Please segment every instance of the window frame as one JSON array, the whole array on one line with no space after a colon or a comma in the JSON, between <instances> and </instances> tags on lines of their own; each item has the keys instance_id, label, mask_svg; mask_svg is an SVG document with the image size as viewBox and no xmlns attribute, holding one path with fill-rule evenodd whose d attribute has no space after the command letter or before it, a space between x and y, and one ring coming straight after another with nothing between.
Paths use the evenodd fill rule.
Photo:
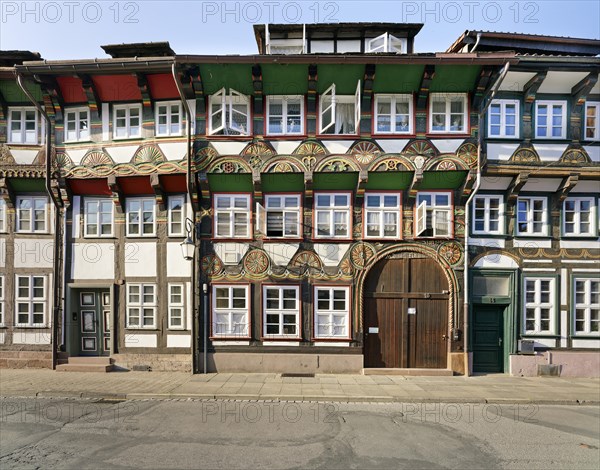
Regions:
<instances>
[{"instance_id":1,"label":"window frame","mask_svg":"<svg viewBox=\"0 0 600 470\"><path fill-rule=\"evenodd\" d=\"M572 293L572 303L570 311L571 317L571 337L576 338L596 338L600 336L600 323L598 331L595 332L591 331L591 310L600 310L600 297L598 303L591 302L591 283L596 282L600 283L600 277L596 277L592 275L581 275L576 273L572 275L571 285ZM584 282L586 286L583 293L585 298L584 303L577 303L577 289L576 291L577 282ZM584 331L580 332L577 331L577 309L584 309Z\"/></svg>"},{"instance_id":2,"label":"window frame","mask_svg":"<svg viewBox=\"0 0 600 470\"><path fill-rule=\"evenodd\" d=\"M378 135L412 135L414 132L413 127L414 118L413 95L409 93L403 94L391 94L381 93L375 95L373 114L373 134ZM379 130L378 126L379 114L378 110L379 100L385 98L391 100L390 107L391 105L390 124L390 131L385 131ZM400 98L400 102L407 102L409 107L408 114L408 130L406 131L397 130L396 127L396 117L397 119L396 106Z\"/></svg>"},{"instance_id":3,"label":"window frame","mask_svg":"<svg viewBox=\"0 0 600 470\"><path fill-rule=\"evenodd\" d=\"M516 99L493 99L486 115L488 124L487 131L488 138L493 139L520 139L520 101ZM511 104L515 106L515 124L514 122L515 131L515 135L508 135L506 132L506 107ZM492 119L491 121L492 107L495 105L500 105L500 132L498 135L492 134Z\"/></svg>"},{"instance_id":4,"label":"window frame","mask_svg":"<svg viewBox=\"0 0 600 470\"><path fill-rule=\"evenodd\" d=\"M38 112L37 108L33 106L9 106L7 109L7 144L26 145L38 145L40 142L40 138L39 134L40 126ZM26 125L28 121L26 118L26 114L29 110L34 112L34 119L35 127L34 131L35 139L31 142L27 142L27 132ZM21 116L18 122L19 122L21 127L20 132L20 140L13 140L12 136L13 136L12 126L15 121L13 120L12 115L13 111L19 112Z\"/></svg>"},{"instance_id":5,"label":"window frame","mask_svg":"<svg viewBox=\"0 0 600 470\"><path fill-rule=\"evenodd\" d=\"M47 322L48 296L48 275L27 275L15 274L15 287L14 285L15 302L14 323L16 327L35 328L33 327L39 328L46 327ZM43 291L43 297L34 297L34 289L33 280L40 277L43 281L42 289ZM42 311L43 321L40 323L34 323L34 316L33 305L36 304L42 304ZM19 316L23 314L19 312L19 304L28 304L29 308L27 314L29 318L27 323L20 322ZM28 293L27 297L20 296L19 278L24 278L28 279Z\"/></svg>"},{"instance_id":6,"label":"window frame","mask_svg":"<svg viewBox=\"0 0 600 470\"><path fill-rule=\"evenodd\" d=\"M454 191L449 191L441 190L439 191L418 191L416 195L414 209L413 213L414 217L413 221L414 233L414 238L443 239L449 239L454 238L454 207ZM448 230L448 235L438 235L435 220L436 218L435 213L438 211L448 213L447 224ZM433 203L431 207L424 201L419 205L419 196L431 196L433 202L435 199L435 195L448 195L449 206L439 206ZM418 233L418 224L419 212L423 203L425 204L425 229ZM428 230L427 219L427 215L429 211L433 211L431 218L431 225L432 235L423 235L423 232Z\"/></svg>"},{"instance_id":7,"label":"window frame","mask_svg":"<svg viewBox=\"0 0 600 470\"><path fill-rule=\"evenodd\" d=\"M208 135L228 137L244 137L251 136L253 131L252 126L252 109L250 95L245 95L231 88L228 94L225 87L224 87L209 97L207 110L208 130ZM246 121L247 130L244 133L232 127L233 119L233 104L243 104L247 106ZM221 125L213 129L213 116L219 113L221 111ZM213 112L213 105L218 98L221 101L220 110ZM239 133L237 134L227 134L226 129ZM242 103L234 103L234 100L238 100ZM217 133L223 131L222 135Z\"/></svg>"},{"instance_id":8,"label":"window frame","mask_svg":"<svg viewBox=\"0 0 600 470\"><path fill-rule=\"evenodd\" d=\"M110 198L84 197L83 200L83 207L84 215L83 219L84 227L84 238L110 238L114 236L114 203ZM104 213L99 211L100 205L104 202L108 202L111 208L110 215L110 234L101 234L101 228L103 224L100 223L100 214ZM96 213L97 218L96 227L97 231L96 235L88 233L88 213L88 203L96 203L98 209Z\"/></svg>"},{"instance_id":9,"label":"window frame","mask_svg":"<svg viewBox=\"0 0 600 470\"><path fill-rule=\"evenodd\" d=\"M169 237L184 237L186 234L186 204L187 200L186 195L182 194L178 195L169 195L167 198L167 219L168 219L167 223L168 227L167 231ZM178 222L173 222L173 213L172 202L177 200L181 201L181 223L181 232L174 231L172 225Z\"/></svg>"},{"instance_id":10,"label":"window frame","mask_svg":"<svg viewBox=\"0 0 600 470\"><path fill-rule=\"evenodd\" d=\"M354 95L336 95L336 84L332 83L323 93L319 95L318 106L318 134L324 136L355 136L360 135L361 111L361 80L358 79L356 90ZM349 103L354 105L354 132L350 133L346 133L326 132L332 127L335 129L337 119L336 115L337 109L337 103L345 104ZM331 121L325 127L324 124L323 114L331 109ZM324 108L323 106L326 96L331 96L331 103Z\"/></svg>"},{"instance_id":11,"label":"window frame","mask_svg":"<svg viewBox=\"0 0 600 470\"><path fill-rule=\"evenodd\" d=\"M535 100L535 132L534 134L536 139L563 140L567 138L567 125L568 115L567 117L568 108L566 100ZM561 115L561 135L557 136L549 135L548 134L548 130L552 131L553 126L550 121L553 114L548 114L546 115L548 119L545 127L547 135L543 136L539 134L539 109L540 105L549 107L547 108L552 110L554 106L560 106L562 110Z\"/></svg>"},{"instance_id":12,"label":"window frame","mask_svg":"<svg viewBox=\"0 0 600 470\"><path fill-rule=\"evenodd\" d=\"M561 218L561 233L563 237L573 238L574 237L597 237L598 233L597 198L592 196L572 196L565 198L562 205ZM586 201L590 202L589 221L589 230L587 233L581 232L581 202ZM566 204L571 201L575 202L574 215L574 220L573 222L575 230L573 233L566 233L567 216Z\"/></svg>"},{"instance_id":13,"label":"window frame","mask_svg":"<svg viewBox=\"0 0 600 470\"><path fill-rule=\"evenodd\" d=\"M504 196L500 194L477 194L472 203L472 222L471 231L473 235L505 235L505 229L506 208L504 198ZM499 199L498 212L498 230L494 231L490 229L491 218L490 217L490 201L493 199ZM484 230L476 230L476 224L479 219L476 216L477 207L476 206L476 201L482 199L484 200L484 216L483 220L484 226Z\"/></svg>"},{"instance_id":14,"label":"window frame","mask_svg":"<svg viewBox=\"0 0 600 470\"><path fill-rule=\"evenodd\" d=\"M6 233L7 231L7 213L5 200L1 197L0 198L0 233Z\"/></svg>"},{"instance_id":15,"label":"window frame","mask_svg":"<svg viewBox=\"0 0 600 470\"><path fill-rule=\"evenodd\" d=\"M351 292L350 286L336 285L313 285L313 340L318 341L327 340L331 341L340 340L347 341L351 340L351 318L350 314ZM333 335L335 334L323 335L319 335L319 315L324 316L329 315L329 323L330 333L334 333L331 329L335 325L332 322L336 311L344 313L336 315L340 316L344 315L345 319L346 335ZM333 292L337 290L341 290L345 292L345 310L336 310L332 308L334 300ZM326 290L330 292L328 301L330 305L328 309L323 310L319 309L318 300L318 292L322 290Z\"/></svg>"},{"instance_id":16,"label":"window frame","mask_svg":"<svg viewBox=\"0 0 600 470\"><path fill-rule=\"evenodd\" d=\"M278 240L287 239L294 240L301 239L303 234L302 224L303 216L303 201L301 193L265 193L263 197L264 199L265 234L264 234L267 239L274 239ZM283 235L279 236L269 235L269 220L268 216L269 212L282 212ZM296 214L296 223L298 231L296 235L286 234L286 214L291 213ZM297 201L297 209L285 209L285 197L294 197ZM277 198L282 199L283 204L279 208L275 207L271 208L269 206L269 201Z\"/></svg>"},{"instance_id":17,"label":"window frame","mask_svg":"<svg viewBox=\"0 0 600 470\"><path fill-rule=\"evenodd\" d=\"M515 206L515 218L516 216L515 225L516 235L520 236L535 237L547 237L549 228L548 218L548 197L542 196L518 196ZM542 232L530 232L529 229L533 227L534 221L531 217L533 214L532 201L539 201L539 200L543 201L542 218ZM519 202L526 199L529 203L527 210L527 222L528 227L527 231L521 231L519 225Z\"/></svg>"},{"instance_id":18,"label":"window frame","mask_svg":"<svg viewBox=\"0 0 600 470\"><path fill-rule=\"evenodd\" d=\"M126 310L126 329L137 330L153 330L157 329L157 320L158 292L158 285L155 283L140 283L134 282L132 283L127 283L126 292L126 300L125 304ZM150 302L146 302L144 299L145 294L144 289L145 287L152 287L153 291L152 295L154 299ZM132 302L130 299L132 287L138 287L139 291L137 295L139 296L139 302ZM145 312L147 309L152 311L152 325L145 325L144 321L146 317ZM137 325L131 322L131 310L138 309L139 313L135 316L139 319Z\"/></svg>"},{"instance_id":19,"label":"window frame","mask_svg":"<svg viewBox=\"0 0 600 470\"><path fill-rule=\"evenodd\" d=\"M274 136L297 135L304 135L305 131L305 118L304 95L268 95L266 102L266 135ZM287 126L286 122L288 114L288 102L290 99L299 100L300 104L300 130L297 132L287 132ZM272 132L270 123L271 113L270 106L272 100L282 100L282 114L281 118L282 122L282 132Z\"/></svg>"},{"instance_id":20,"label":"window frame","mask_svg":"<svg viewBox=\"0 0 600 470\"><path fill-rule=\"evenodd\" d=\"M366 191L363 200L363 237L366 239L377 240L375 239L398 240L402 239L402 191ZM380 204L377 208L371 208L367 207L367 200L369 196L374 196L379 197L382 199L386 196L395 196L397 199L397 205L392 208L386 208ZM384 229L385 225L383 215L385 212L394 212L397 214L396 233L395 235L384 235ZM379 229L379 235L368 235L368 213L376 213L380 214Z\"/></svg>"},{"instance_id":21,"label":"window frame","mask_svg":"<svg viewBox=\"0 0 600 470\"><path fill-rule=\"evenodd\" d=\"M132 238L135 237L145 238L156 237L157 215L157 205L154 197L128 197L126 200L125 222L126 228L126 237ZM152 201L153 205L153 210L152 233L144 233L143 211L143 203L147 201ZM132 212L130 206L134 202L138 202L140 206L138 211L138 220L137 224L139 233L130 233L130 225L129 214Z\"/></svg>"},{"instance_id":22,"label":"window frame","mask_svg":"<svg viewBox=\"0 0 600 470\"><path fill-rule=\"evenodd\" d=\"M253 238L252 225L252 193L213 193L212 204L213 202L213 221L212 225L213 229L213 238L225 240L229 239L244 240L250 240ZM218 209L217 204L217 198L229 198L244 197L248 203L246 208L236 208L230 204L229 209ZM237 212L248 214L246 224L246 234L237 236L235 234L235 217L231 216ZM218 235L218 213L227 211L230 215L229 226L229 235Z\"/></svg>"},{"instance_id":23,"label":"window frame","mask_svg":"<svg viewBox=\"0 0 600 470\"><path fill-rule=\"evenodd\" d=\"M81 142L86 142L91 140L91 127L90 114L89 107L82 106L84 107L76 107L66 108L64 111L64 143ZM73 140L68 137L69 132L68 127L69 122L72 122L68 118L68 113L75 113L75 130L76 136ZM82 120L81 114L86 113L86 119L88 124L87 132L87 136L83 137L81 135L80 123Z\"/></svg>"},{"instance_id":24,"label":"window frame","mask_svg":"<svg viewBox=\"0 0 600 470\"><path fill-rule=\"evenodd\" d=\"M155 109L155 135L158 137L181 136L183 135L183 125L184 119L182 105L181 101L177 100L167 100L165 101L157 101L154 103ZM178 130L176 133L171 131L173 113L172 112L172 106L177 106L179 119ZM159 133L159 116L166 115L166 121L167 133ZM167 109L166 114L160 114L159 108L164 105Z\"/></svg>"},{"instance_id":25,"label":"window frame","mask_svg":"<svg viewBox=\"0 0 600 470\"><path fill-rule=\"evenodd\" d=\"M138 103L131 103L127 104L113 104L113 127L112 132L113 140L119 140L139 138L142 137L143 121L143 114L142 105ZM125 120L126 118L126 135L122 136L117 135L117 110L126 110ZM131 109L137 109L139 113L139 133L135 134L131 133Z\"/></svg>"},{"instance_id":26,"label":"window frame","mask_svg":"<svg viewBox=\"0 0 600 470\"><path fill-rule=\"evenodd\" d=\"M21 195L16 197L15 212L16 212L15 219L15 233L49 233L49 212L48 196L27 196ZM21 201L30 199L32 208L28 209L30 216L29 214L30 230L23 230L21 227L22 218L21 217L21 209L19 207ZM35 202L40 200L44 200L44 228L40 230L35 230Z\"/></svg>"},{"instance_id":27,"label":"window frame","mask_svg":"<svg viewBox=\"0 0 600 470\"><path fill-rule=\"evenodd\" d=\"M352 239L353 221L353 206L352 191L314 191L313 210L313 238L321 240L348 240ZM335 196L343 196L347 198L348 204L338 209L337 210L335 205L321 208L318 205L318 199L320 195L327 195L330 197L330 201L335 201ZM347 233L344 235L335 235L335 217L331 216L335 212L342 212L343 210L347 215ZM318 213L328 211L330 215L330 220L329 225L330 231L328 235L319 235L318 222Z\"/></svg>"},{"instance_id":28,"label":"window frame","mask_svg":"<svg viewBox=\"0 0 600 470\"><path fill-rule=\"evenodd\" d=\"M468 120L468 109L469 101L467 93L429 93L428 120L428 133L433 134L449 134L462 135L470 133L470 124ZM463 129L456 131L451 131L451 116L458 113L451 113L451 108L452 98L456 98L460 97L463 103L463 111L462 115L463 119ZM433 103L438 100L434 98L444 98L445 108L444 116L445 116L444 130L433 130Z\"/></svg>"},{"instance_id":29,"label":"window frame","mask_svg":"<svg viewBox=\"0 0 600 470\"><path fill-rule=\"evenodd\" d=\"M251 338L251 317L250 313L251 305L251 301L250 284L235 283L229 284L212 284L211 293L211 339L247 340ZM246 321L245 334L236 334L231 331L232 323L232 318L234 314L243 314ZM233 308L233 289L238 289L242 287L245 291L245 308ZM217 333L216 330L218 309L223 314L227 313L229 317L228 322L228 331L225 333ZM221 308L217 309L216 304L217 299L216 290L223 288L228 289L228 300L229 304L227 308Z\"/></svg>"},{"instance_id":30,"label":"window frame","mask_svg":"<svg viewBox=\"0 0 600 470\"><path fill-rule=\"evenodd\" d=\"M5 325L5 295L4 295L6 287L5 281L5 277L4 275L0 275L0 327L6 326Z\"/></svg>"},{"instance_id":31,"label":"window frame","mask_svg":"<svg viewBox=\"0 0 600 470\"><path fill-rule=\"evenodd\" d=\"M583 125L583 141L600 141L600 101L586 101L585 109L585 113L583 117L584 122ZM595 108L596 111L594 116L595 124L593 127L587 125L588 114L588 108ZM595 137L587 137L587 130L590 128L595 130Z\"/></svg>"},{"instance_id":32,"label":"window frame","mask_svg":"<svg viewBox=\"0 0 600 470\"><path fill-rule=\"evenodd\" d=\"M167 295L168 315L168 330L174 330L181 331L186 330L186 285L182 282L169 282L168 285ZM172 302L172 288L177 287L181 288L181 302ZM180 313L181 325L174 325L172 320L176 317L172 314L174 310L180 310L181 314Z\"/></svg>"},{"instance_id":33,"label":"window frame","mask_svg":"<svg viewBox=\"0 0 600 470\"><path fill-rule=\"evenodd\" d=\"M302 320L301 307L302 303L300 293L300 285L264 284L262 287L262 338L268 340L272 339L283 340L287 339L300 340L302 337ZM296 294L295 301L296 305L294 309L287 309L283 308L283 290L294 290ZM296 329L296 335L282 333L285 324L284 319L284 315L295 315L295 321L294 325ZM277 290L279 294L278 296L279 308L270 310L267 306L267 290ZM267 332L268 322L267 323L268 315L278 315L278 325L279 333L276 334Z\"/></svg>"},{"instance_id":34,"label":"window frame","mask_svg":"<svg viewBox=\"0 0 600 470\"><path fill-rule=\"evenodd\" d=\"M558 324L557 317L557 310L556 306L558 293L557 288L557 280L556 276L539 274L541 275L523 275L522 288L521 317L522 324L520 333L524 336L531 336L535 337L544 336L556 336ZM548 302L541 302L541 292L539 289L542 281L550 281L549 287ZM541 330L541 309L549 309L549 330ZM534 314L534 318L535 330L527 330L527 307L535 309ZM528 302L527 300L527 281L535 281L534 302Z\"/></svg>"}]
</instances>

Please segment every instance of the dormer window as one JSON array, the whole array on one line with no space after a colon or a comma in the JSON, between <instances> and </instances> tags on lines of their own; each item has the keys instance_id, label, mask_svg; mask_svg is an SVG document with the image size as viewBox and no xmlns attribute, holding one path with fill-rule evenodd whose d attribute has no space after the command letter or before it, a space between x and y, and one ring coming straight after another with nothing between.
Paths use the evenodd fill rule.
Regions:
<instances>
[{"instance_id":1,"label":"dormer window","mask_svg":"<svg viewBox=\"0 0 600 470\"><path fill-rule=\"evenodd\" d=\"M358 134L360 126L360 119L361 81L359 79L354 96L350 95L336 95L336 85L332 84L320 97L319 109L320 119L320 123L319 130L320 134Z\"/></svg>"},{"instance_id":2,"label":"dormer window","mask_svg":"<svg viewBox=\"0 0 600 470\"><path fill-rule=\"evenodd\" d=\"M365 52L370 53L376 53L380 52L387 53L404 53L406 50L406 39L398 38L389 33L385 33L375 38L366 40L366 48Z\"/></svg>"},{"instance_id":3,"label":"dormer window","mask_svg":"<svg viewBox=\"0 0 600 470\"><path fill-rule=\"evenodd\" d=\"M225 88L223 88L209 98L209 134L214 135L250 135L250 98L232 89L227 93Z\"/></svg>"}]
</instances>

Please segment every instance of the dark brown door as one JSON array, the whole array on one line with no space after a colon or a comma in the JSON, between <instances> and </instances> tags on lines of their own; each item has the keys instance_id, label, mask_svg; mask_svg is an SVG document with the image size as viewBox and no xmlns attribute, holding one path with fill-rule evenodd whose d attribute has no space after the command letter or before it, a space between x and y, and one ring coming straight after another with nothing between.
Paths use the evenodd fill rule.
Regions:
<instances>
[{"instance_id":1,"label":"dark brown door","mask_svg":"<svg viewBox=\"0 0 600 470\"><path fill-rule=\"evenodd\" d=\"M440 267L431 259L418 255L405 253L382 260L372 268L365 282L364 295L365 367L410 368L447 368L447 323L449 298L447 281Z\"/></svg>"}]
</instances>

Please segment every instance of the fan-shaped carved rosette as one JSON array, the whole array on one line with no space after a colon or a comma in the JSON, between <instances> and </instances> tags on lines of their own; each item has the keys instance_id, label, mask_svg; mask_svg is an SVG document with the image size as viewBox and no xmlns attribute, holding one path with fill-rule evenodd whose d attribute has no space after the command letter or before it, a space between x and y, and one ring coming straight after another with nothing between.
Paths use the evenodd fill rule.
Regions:
<instances>
[{"instance_id":1,"label":"fan-shaped carved rosette","mask_svg":"<svg viewBox=\"0 0 600 470\"><path fill-rule=\"evenodd\" d=\"M477 145L472 142L464 142L458 149L456 153L457 157L465 163L469 167L473 167L477 165L478 154L477 149Z\"/></svg>"},{"instance_id":2,"label":"fan-shaped carved rosette","mask_svg":"<svg viewBox=\"0 0 600 470\"><path fill-rule=\"evenodd\" d=\"M213 276L218 274L223 270L223 265L220 259L215 255L208 255L203 257L201 261L201 270L209 276Z\"/></svg>"},{"instance_id":3,"label":"fan-shaped carved rosette","mask_svg":"<svg viewBox=\"0 0 600 470\"><path fill-rule=\"evenodd\" d=\"M135 164L146 163L153 163L155 164L166 161L166 158L160 148L156 146L152 145L146 145L140 147L136 152L131 162Z\"/></svg>"},{"instance_id":4,"label":"fan-shaped carved rosette","mask_svg":"<svg viewBox=\"0 0 600 470\"><path fill-rule=\"evenodd\" d=\"M323 156L329 153L323 144L315 140L313 141L304 141L294 150L293 155L306 155Z\"/></svg>"},{"instance_id":5,"label":"fan-shaped carved rosette","mask_svg":"<svg viewBox=\"0 0 600 470\"><path fill-rule=\"evenodd\" d=\"M419 139L410 141L405 147L402 152L405 155L411 158L417 156L422 156L426 158L432 158L440 154L437 149L429 140Z\"/></svg>"},{"instance_id":6,"label":"fan-shaped carved rosette","mask_svg":"<svg viewBox=\"0 0 600 470\"><path fill-rule=\"evenodd\" d=\"M295 255L290 264L291 267L320 270L322 270L322 263L319 257L316 253L308 251L303 251Z\"/></svg>"},{"instance_id":7,"label":"fan-shaped carved rosette","mask_svg":"<svg viewBox=\"0 0 600 470\"><path fill-rule=\"evenodd\" d=\"M269 258L266 253L260 250L255 249L248 252L244 258L243 263L244 269L246 273L251 274L256 276L265 274L269 267L270 263Z\"/></svg>"},{"instance_id":8,"label":"fan-shaped carved rosette","mask_svg":"<svg viewBox=\"0 0 600 470\"><path fill-rule=\"evenodd\" d=\"M367 243L362 242L354 245L350 250L350 259L353 266L357 269L361 270L365 268L371 261L375 257L376 253L376 249L372 245Z\"/></svg>"},{"instance_id":9,"label":"fan-shaped carved rosette","mask_svg":"<svg viewBox=\"0 0 600 470\"><path fill-rule=\"evenodd\" d=\"M240 154L240 156L272 156L276 155L276 152L272 146L268 143L264 141L255 141L250 143L244 148Z\"/></svg>"},{"instance_id":10,"label":"fan-shaped carved rosette","mask_svg":"<svg viewBox=\"0 0 600 470\"><path fill-rule=\"evenodd\" d=\"M114 165L114 161L112 159L108 154L101 150L91 150L81 159L81 165L90 167L94 167L104 165Z\"/></svg>"},{"instance_id":11,"label":"fan-shaped carved rosette","mask_svg":"<svg viewBox=\"0 0 600 470\"><path fill-rule=\"evenodd\" d=\"M451 242L446 242L440 245L438 249L438 255L450 265L453 266L457 265L462 259L462 249L460 245L453 241L449 241Z\"/></svg>"}]
</instances>

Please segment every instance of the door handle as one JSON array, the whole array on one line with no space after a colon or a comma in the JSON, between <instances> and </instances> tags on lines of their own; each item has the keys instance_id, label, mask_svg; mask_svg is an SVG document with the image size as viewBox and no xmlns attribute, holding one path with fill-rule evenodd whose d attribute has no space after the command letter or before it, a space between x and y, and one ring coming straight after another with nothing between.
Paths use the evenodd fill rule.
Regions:
<instances>
[{"instance_id":1,"label":"door handle","mask_svg":"<svg viewBox=\"0 0 600 470\"><path fill-rule=\"evenodd\" d=\"M442 339L445 341L447 338L448 337L444 334L443 336L442 334Z\"/></svg>"},{"instance_id":2,"label":"door handle","mask_svg":"<svg viewBox=\"0 0 600 470\"><path fill-rule=\"evenodd\" d=\"M501 336L498 340L498 346L501 347L502 345L502 340Z\"/></svg>"}]
</instances>

